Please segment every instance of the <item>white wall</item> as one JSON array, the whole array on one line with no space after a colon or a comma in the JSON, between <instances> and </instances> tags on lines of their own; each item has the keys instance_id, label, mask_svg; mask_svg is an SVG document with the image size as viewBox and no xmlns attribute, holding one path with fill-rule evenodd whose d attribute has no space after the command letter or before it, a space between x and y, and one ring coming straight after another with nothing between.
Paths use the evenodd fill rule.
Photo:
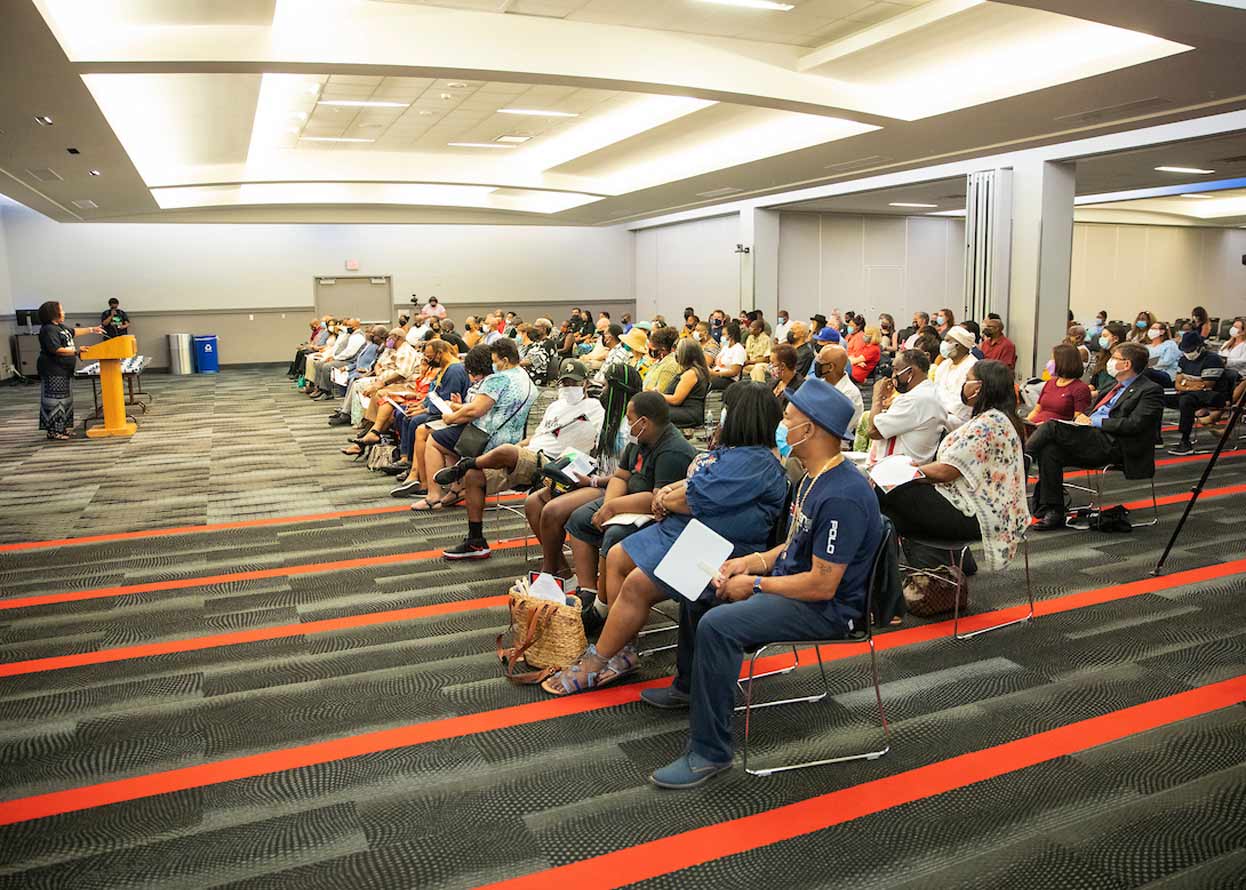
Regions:
<instances>
[{"instance_id":1,"label":"white wall","mask_svg":"<svg viewBox=\"0 0 1246 890\"><path fill-rule=\"evenodd\" d=\"M346 259L360 260L359 274L393 275L395 301L402 302L412 293L438 295L454 315L455 300L504 305L521 301L575 300L591 305L631 301L633 290L632 234L625 229L521 226L378 225L59 224L22 207L7 206L2 218L9 252L13 305L26 308L55 297L71 312L96 309L110 296L119 296L127 310L148 311L267 308L312 305L314 276L343 274Z\"/></svg>"},{"instance_id":2,"label":"white wall","mask_svg":"<svg viewBox=\"0 0 1246 890\"><path fill-rule=\"evenodd\" d=\"M712 310L720 307L734 316L740 309L740 258L734 247L740 241L738 213L723 216L640 230L634 233L636 310L638 318L648 318L661 313L672 325L682 319L683 308L692 305L703 318Z\"/></svg>"},{"instance_id":3,"label":"white wall","mask_svg":"<svg viewBox=\"0 0 1246 890\"><path fill-rule=\"evenodd\" d=\"M901 217L785 212L780 217L779 305L801 320L833 308L856 310L872 321L879 312L890 312L902 328L913 311L962 306L964 222L957 218Z\"/></svg>"},{"instance_id":4,"label":"white wall","mask_svg":"<svg viewBox=\"0 0 1246 890\"><path fill-rule=\"evenodd\" d=\"M1246 230L1236 229L1076 223L1074 229L1070 307L1078 319L1092 318L1099 309L1106 309L1112 319L1132 320L1144 308L1166 321L1188 316L1192 306L1202 305L1213 318L1246 314L1246 266L1242 266L1242 256L1246 254Z\"/></svg>"}]
</instances>

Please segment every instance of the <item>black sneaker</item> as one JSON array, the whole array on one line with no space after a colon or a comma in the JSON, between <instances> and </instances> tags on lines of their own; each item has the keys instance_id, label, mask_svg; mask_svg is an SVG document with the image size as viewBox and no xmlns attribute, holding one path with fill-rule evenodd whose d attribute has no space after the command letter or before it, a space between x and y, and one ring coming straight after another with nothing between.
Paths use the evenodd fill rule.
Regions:
<instances>
[{"instance_id":1,"label":"black sneaker","mask_svg":"<svg viewBox=\"0 0 1246 890\"><path fill-rule=\"evenodd\" d=\"M1168 453L1176 456L1190 455L1194 453L1193 445L1188 441L1183 440L1176 445L1168 449Z\"/></svg>"},{"instance_id":2,"label":"black sneaker","mask_svg":"<svg viewBox=\"0 0 1246 890\"><path fill-rule=\"evenodd\" d=\"M422 497L428 493L420 484L418 476L413 476L391 490L390 495L397 498L407 498Z\"/></svg>"},{"instance_id":3,"label":"black sneaker","mask_svg":"<svg viewBox=\"0 0 1246 890\"><path fill-rule=\"evenodd\" d=\"M443 557L449 560L472 559L484 559L490 557L491 551L486 541L482 539L473 540L469 538L459 544L443 551Z\"/></svg>"},{"instance_id":4,"label":"black sneaker","mask_svg":"<svg viewBox=\"0 0 1246 890\"><path fill-rule=\"evenodd\" d=\"M405 478L406 474L410 468L410 463L403 461L392 463L381 467L381 472L387 475L398 477L397 476L401 475Z\"/></svg>"},{"instance_id":5,"label":"black sneaker","mask_svg":"<svg viewBox=\"0 0 1246 890\"><path fill-rule=\"evenodd\" d=\"M592 594L591 598L583 599L581 605L581 616L585 631L587 637L596 639L604 627L605 619L596 610L594 602L597 594Z\"/></svg>"},{"instance_id":6,"label":"black sneaker","mask_svg":"<svg viewBox=\"0 0 1246 890\"><path fill-rule=\"evenodd\" d=\"M439 470L434 476L434 481L445 488L453 485L459 481L466 473L469 468L467 458L463 458L456 464Z\"/></svg>"},{"instance_id":7,"label":"black sneaker","mask_svg":"<svg viewBox=\"0 0 1246 890\"><path fill-rule=\"evenodd\" d=\"M338 426L350 424L350 415L339 412L336 412L328 417L328 424L331 426Z\"/></svg>"}]
</instances>

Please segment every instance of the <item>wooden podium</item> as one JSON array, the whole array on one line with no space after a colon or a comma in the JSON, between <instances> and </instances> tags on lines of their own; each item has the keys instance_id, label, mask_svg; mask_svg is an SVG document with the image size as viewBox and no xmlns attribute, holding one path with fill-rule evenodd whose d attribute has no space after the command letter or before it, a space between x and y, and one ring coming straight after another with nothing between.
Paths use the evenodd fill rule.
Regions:
<instances>
[{"instance_id":1,"label":"wooden podium","mask_svg":"<svg viewBox=\"0 0 1246 890\"><path fill-rule=\"evenodd\" d=\"M100 390L105 424L87 429L86 436L93 438L131 436L138 430L136 424L127 420L122 383L121 360L138 354L135 336L125 335L112 338L81 350L80 357L87 361L98 360L100 367Z\"/></svg>"}]
</instances>

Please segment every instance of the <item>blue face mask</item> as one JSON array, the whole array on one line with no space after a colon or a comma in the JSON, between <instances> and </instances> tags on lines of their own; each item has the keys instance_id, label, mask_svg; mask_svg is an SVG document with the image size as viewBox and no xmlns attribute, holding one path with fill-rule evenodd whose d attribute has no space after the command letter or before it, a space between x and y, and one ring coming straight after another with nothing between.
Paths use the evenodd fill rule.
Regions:
<instances>
[{"instance_id":1,"label":"blue face mask","mask_svg":"<svg viewBox=\"0 0 1246 890\"><path fill-rule=\"evenodd\" d=\"M855 333L855 325L850 324L846 326L847 334L851 334Z\"/></svg>"},{"instance_id":2,"label":"blue face mask","mask_svg":"<svg viewBox=\"0 0 1246 890\"><path fill-rule=\"evenodd\" d=\"M1148 326L1148 322L1145 320L1139 320L1134 323L1138 329L1146 329Z\"/></svg>"},{"instance_id":3,"label":"blue face mask","mask_svg":"<svg viewBox=\"0 0 1246 890\"><path fill-rule=\"evenodd\" d=\"M497 373L499 370L495 362L492 365L492 369L493 373Z\"/></svg>"},{"instance_id":4,"label":"blue face mask","mask_svg":"<svg viewBox=\"0 0 1246 890\"><path fill-rule=\"evenodd\" d=\"M787 435L788 431L785 424L780 423L776 429L775 434L777 448L780 455L784 460L791 455L792 449L787 440Z\"/></svg>"}]
</instances>

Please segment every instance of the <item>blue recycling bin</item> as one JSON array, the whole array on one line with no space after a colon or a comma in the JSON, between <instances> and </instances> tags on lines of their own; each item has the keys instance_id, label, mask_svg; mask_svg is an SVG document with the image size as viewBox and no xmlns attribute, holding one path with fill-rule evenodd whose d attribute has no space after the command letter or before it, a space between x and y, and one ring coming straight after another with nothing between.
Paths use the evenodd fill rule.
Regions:
<instances>
[{"instance_id":1,"label":"blue recycling bin","mask_svg":"<svg viewBox=\"0 0 1246 890\"><path fill-rule=\"evenodd\" d=\"M195 362L195 368L198 373L219 373L219 361L217 335L194 335L193 340L193 346Z\"/></svg>"}]
</instances>

